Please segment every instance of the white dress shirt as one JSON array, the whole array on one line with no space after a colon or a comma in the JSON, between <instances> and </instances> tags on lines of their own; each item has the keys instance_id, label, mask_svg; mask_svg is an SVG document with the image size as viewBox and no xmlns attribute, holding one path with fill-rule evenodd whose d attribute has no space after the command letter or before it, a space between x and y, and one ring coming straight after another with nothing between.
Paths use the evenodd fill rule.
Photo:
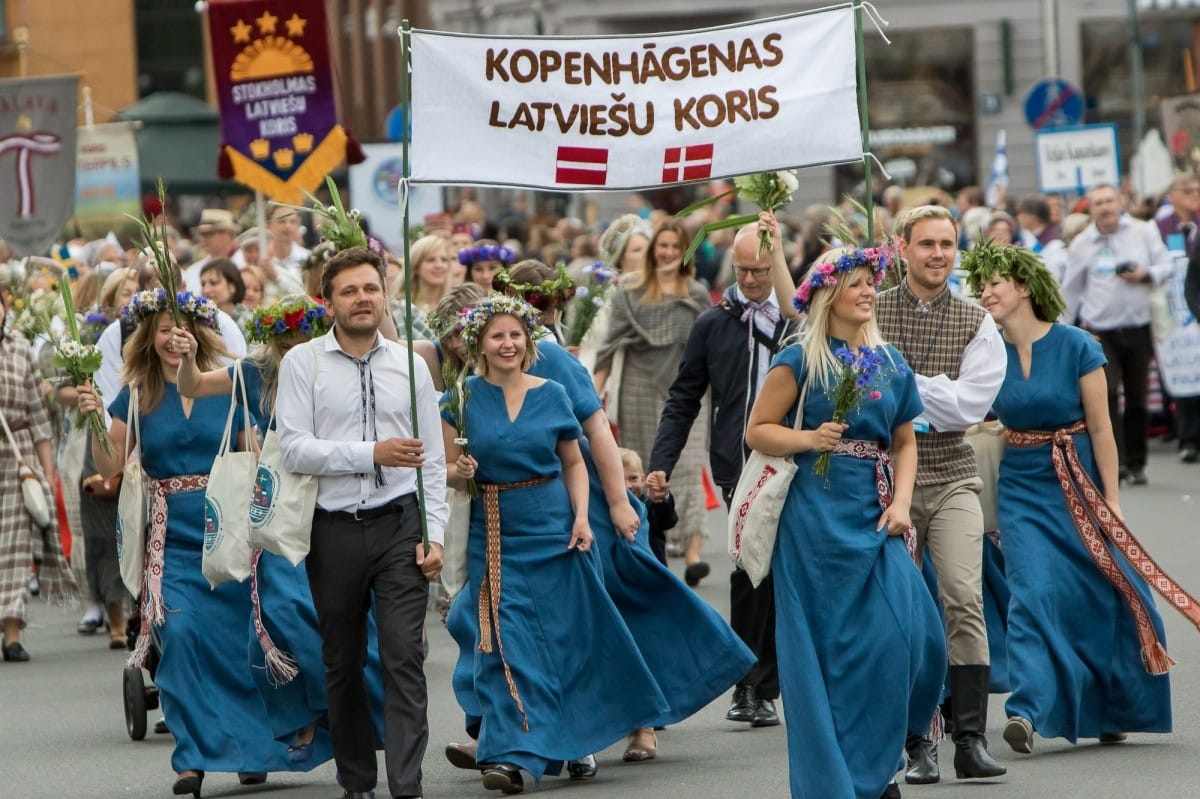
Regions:
<instances>
[{"instance_id":1,"label":"white dress shirt","mask_svg":"<svg viewBox=\"0 0 1200 799\"><path fill-rule=\"evenodd\" d=\"M333 332L292 348L281 362L276 407L276 421L285 465L290 471L318 476L317 506L323 510L350 512L378 507L417 490L415 468L381 467L382 485L378 482L374 454L375 442L395 438L413 438L409 386L408 352L403 346L377 335L376 344L363 359L355 359L343 350ZM439 397L424 359L414 359L417 400L417 420L424 449L423 477L429 541L442 544L448 513L446 498L446 466L438 404Z\"/></svg>"},{"instance_id":2,"label":"white dress shirt","mask_svg":"<svg viewBox=\"0 0 1200 799\"><path fill-rule=\"evenodd\" d=\"M1093 222L1069 246L1067 267L1062 286L1066 309L1062 321L1072 324L1077 316L1084 327L1104 331L1128 327L1140 327L1150 324L1150 293L1153 286L1161 285L1171 278L1175 266L1157 227L1122 213L1116 230L1111 236L1100 233ZM1153 284L1132 284L1115 274L1115 265L1128 260L1149 270Z\"/></svg>"},{"instance_id":3,"label":"white dress shirt","mask_svg":"<svg viewBox=\"0 0 1200 799\"><path fill-rule=\"evenodd\" d=\"M1000 389L1006 373L1007 355L1002 337L991 316L985 315L975 336L964 350L957 380L952 380L945 374L930 376L914 374L919 394L924 406L923 416L937 432L962 431L983 420L989 411Z\"/></svg>"},{"instance_id":4,"label":"white dress shirt","mask_svg":"<svg viewBox=\"0 0 1200 799\"><path fill-rule=\"evenodd\" d=\"M757 371L754 395L757 396L758 390L763 384L770 369L772 357L771 350L758 341L757 345L758 349ZM774 338L777 323L761 311L756 310L754 314L755 327L770 340ZM772 306L778 311L779 305L773 289L768 297L759 305ZM739 287L735 287L736 295L739 301L744 304L750 302Z\"/></svg>"}]
</instances>

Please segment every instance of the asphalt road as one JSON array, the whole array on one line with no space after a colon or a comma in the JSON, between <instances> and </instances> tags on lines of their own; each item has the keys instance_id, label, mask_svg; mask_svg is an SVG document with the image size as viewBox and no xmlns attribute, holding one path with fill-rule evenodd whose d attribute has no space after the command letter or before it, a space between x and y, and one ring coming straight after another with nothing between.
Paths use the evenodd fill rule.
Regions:
<instances>
[{"instance_id":1,"label":"asphalt road","mask_svg":"<svg viewBox=\"0 0 1200 799\"><path fill-rule=\"evenodd\" d=\"M169 796L174 777L169 762L172 745L169 736L152 736L135 743L125 732L121 685L123 654L106 650L105 636L83 637L74 632L80 609L50 607L35 601L33 618L23 640L35 660L27 664L0 663L0 798L118 797L132 799ZM1151 796L1161 799L1200 797L1200 635L1178 614L1162 608L1166 622L1171 653L1179 664L1172 673L1175 732L1168 735L1132 735L1128 743L1115 747L1037 740L1033 757L1011 753L1001 739L1003 696L993 696L989 735L993 752L1009 769L1009 775L989 783L959 783L951 777L936 786L904 787L904 796L931 799L1009 799L1035 797L1106 799ZM538 792L602 798L706 799L710 797L787 798L787 765L784 728L752 729L723 720L728 698L722 698L690 719L660 734L659 759L643 764L622 764L623 742L600 754L598 778L583 784L552 778L544 780ZM1121 502L1133 529L1157 560L1196 595L1200 594L1200 466L1184 466L1165 445L1153 444L1149 486L1125 489ZM429 619L430 746L425 761L425 795L434 799L499 796L482 788L477 775L449 767L441 753L444 742L462 739L460 715L448 684L456 650L435 613ZM307 774L272 775L266 786L240 787L233 775L209 774L204 783L204 796L276 797L280 799L335 799L334 768L330 762ZM710 513L709 559L717 568L697 590L724 614L728 609L723 513ZM942 744L945 775L951 775L952 744ZM793 724L795 734L803 735L802 721Z\"/></svg>"}]
</instances>

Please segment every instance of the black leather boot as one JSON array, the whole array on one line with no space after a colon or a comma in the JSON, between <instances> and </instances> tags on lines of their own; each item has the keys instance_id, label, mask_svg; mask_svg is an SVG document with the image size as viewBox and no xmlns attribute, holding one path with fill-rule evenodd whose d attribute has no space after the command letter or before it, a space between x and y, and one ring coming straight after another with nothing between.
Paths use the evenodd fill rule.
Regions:
<instances>
[{"instance_id":1,"label":"black leather boot","mask_svg":"<svg viewBox=\"0 0 1200 799\"><path fill-rule=\"evenodd\" d=\"M907 769L904 779L907 784L934 784L940 782L940 773L938 761L938 744L921 736L909 735L906 740Z\"/></svg>"},{"instance_id":2,"label":"black leather boot","mask_svg":"<svg viewBox=\"0 0 1200 799\"><path fill-rule=\"evenodd\" d=\"M1006 769L989 755L985 738L990 667L986 665L949 666L949 674L953 699L953 738L955 745L954 765L957 779L992 778L1006 774Z\"/></svg>"}]
</instances>

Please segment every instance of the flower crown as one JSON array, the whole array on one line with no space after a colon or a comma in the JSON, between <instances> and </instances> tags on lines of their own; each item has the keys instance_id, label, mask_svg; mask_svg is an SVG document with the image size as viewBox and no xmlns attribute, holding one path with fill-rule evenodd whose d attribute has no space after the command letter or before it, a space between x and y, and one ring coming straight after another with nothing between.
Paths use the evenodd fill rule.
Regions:
<instances>
[{"instance_id":1,"label":"flower crown","mask_svg":"<svg viewBox=\"0 0 1200 799\"><path fill-rule=\"evenodd\" d=\"M138 323L170 309L166 289L160 288L141 291L136 294L122 312L123 317L132 319ZM187 291L179 291L175 297L180 313L210 328L217 329L217 306L210 300Z\"/></svg>"},{"instance_id":2,"label":"flower crown","mask_svg":"<svg viewBox=\"0 0 1200 799\"><path fill-rule=\"evenodd\" d=\"M431 332L440 340L462 332L464 322L463 317L458 314L444 314L432 312L426 315L425 321Z\"/></svg>"},{"instance_id":3,"label":"flower crown","mask_svg":"<svg viewBox=\"0 0 1200 799\"><path fill-rule=\"evenodd\" d=\"M554 279L541 281L540 283L513 283L509 269L501 269L493 278L492 289L503 292L510 289L516 291L521 298L538 310L543 312L556 305L560 307L576 295L576 286L565 265L560 263L555 267L556 275Z\"/></svg>"},{"instance_id":4,"label":"flower crown","mask_svg":"<svg viewBox=\"0 0 1200 799\"><path fill-rule=\"evenodd\" d=\"M289 303L279 302L256 308L252 319L248 320L245 325L246 338L248 342L267 343L274 340L282 340L298 335L307 334L315 338L328 332L331 326L329 316L324 306L311 301L298 300Z\"/></svg>"},{"instance_id":5,"label":"flower crown","mask_svg":"<svg viewBox=\"0 0 1200 799\"><path fill-rule=\"evenodd\" d=\"M460 335L469 355L475 359L478 355L479 336L490 319L498 315L511 315L521 321L532 339L537 339L543 335L543 330L538 320L539 313L532 306L518 298L494 292L472 305L459 312Z\"/></svg>"},{"instance_id":6,"label":"flower crown","mask_svg":"<svg viewBox=\"0 0 1200 799\"><path fill-rule=\"evenodd\" d=\"M889 255L881 248L870 248L866 249L855 249L840 256L836 261L814 265L798 288L792 302L798 312L808 313L813 292L817 289L838 284L837 273L848 273L860 267L868 267L873 270L876 289L882 284L889 262Z\"/></svg>"},{"instance_id":7,"label":"flower crown","mask_svg":"<svg viewBox=\"0 0 1200 799\"><path fill-rule=\"evenodd\" d=\"M491 244L481 244L476 246L462 249L458 253L457 258L460 264L469 267L474 264L489 261L498 261L507 266L512 264L516 259L516 252L507 246Z\"/></svg>"}]
</instances>

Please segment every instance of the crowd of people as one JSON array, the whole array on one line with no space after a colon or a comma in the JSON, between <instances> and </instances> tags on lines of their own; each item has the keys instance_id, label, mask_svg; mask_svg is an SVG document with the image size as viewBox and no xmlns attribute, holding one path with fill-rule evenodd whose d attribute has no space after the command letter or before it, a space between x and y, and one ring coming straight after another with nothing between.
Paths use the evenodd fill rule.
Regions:
<instances>
[{"instance_id":1,"label":"crowd of people","mask_svg":"<svg viewBox=\"0 0 1200 799\"><path fill-rule=\"evenodd\" d=\"M726 719L761 729L787 722L792 797L899 797L900 785L940 782L939 741L950 737L958 780L1004 776L985 739L990 692L1008 692L1003 739L1015 752L1033 753L1035 735L1118 743L1129 733L1171 730L1170 659L1149 586L1169 582L1125 526L1119 491L1148 483L1149 402L1160 289L1177 280L1193 316L1200 305L1200 179L1187 174L1138 220L1117 186L1095 186L1065 218L1059 200L1035 195L992 209L972 187L950 202L903 207L903 192L885 189L870 221L853 209L809 208L798 221L766 212L742 228L708 236L685 261L700 221L645 207L590 230L571 218L540 225L515 206L489 220L471 201L414 235L407 265L344 214L307 250L300 210L270 204L264 231L244 230L228 209L205 209L189 240L168 229L169 266L111 241L69 243L64 256L9 265L0 294L0 405L9 441L0 472L0 606L4 662L29 661L22 637L29 594L84 597L81 636L108 630L108 645L153 668L173 748L174 794L199 796L206 772L231 772L253 785L274 771L308 770L333 758L347 799L374 796L381 748L389 797L420 797L428 735L424 629L432 584L459 652L452 683L467 737L444 745L449 763L481 774L483 788L513 795L548 776L595 777L597 752L625 738L624 762L655 760L661 729L681 722L732 689ZM201 567L222 525L205 504L215 461L227 449L275 455L289 478L316 481L303 523L304 560L256 549L245 566L251 579L210 585ZM792 458L797 468L781 513L770 573L759 585L731 567L728 622L692 590L713 573L704 556L708 510L746 500L737 490L750 451ZM102 362L91 381L72 380L55 361L64 282ZM1184 463L1198 460L1200 398L1162 396ZM123 497L134 461L145 471L149 513L144 530L124 527ZM35 520L21 485L30 482L57 518ZM145 552L133 596L123 551ZM1001 543L1004 571L989 568L988 536ZM846 406L846 375L862 396ZM1008 448L987 454L1000 429ZM99 413L106 433L82 421Z\"/></svg>"}]
</instances>

